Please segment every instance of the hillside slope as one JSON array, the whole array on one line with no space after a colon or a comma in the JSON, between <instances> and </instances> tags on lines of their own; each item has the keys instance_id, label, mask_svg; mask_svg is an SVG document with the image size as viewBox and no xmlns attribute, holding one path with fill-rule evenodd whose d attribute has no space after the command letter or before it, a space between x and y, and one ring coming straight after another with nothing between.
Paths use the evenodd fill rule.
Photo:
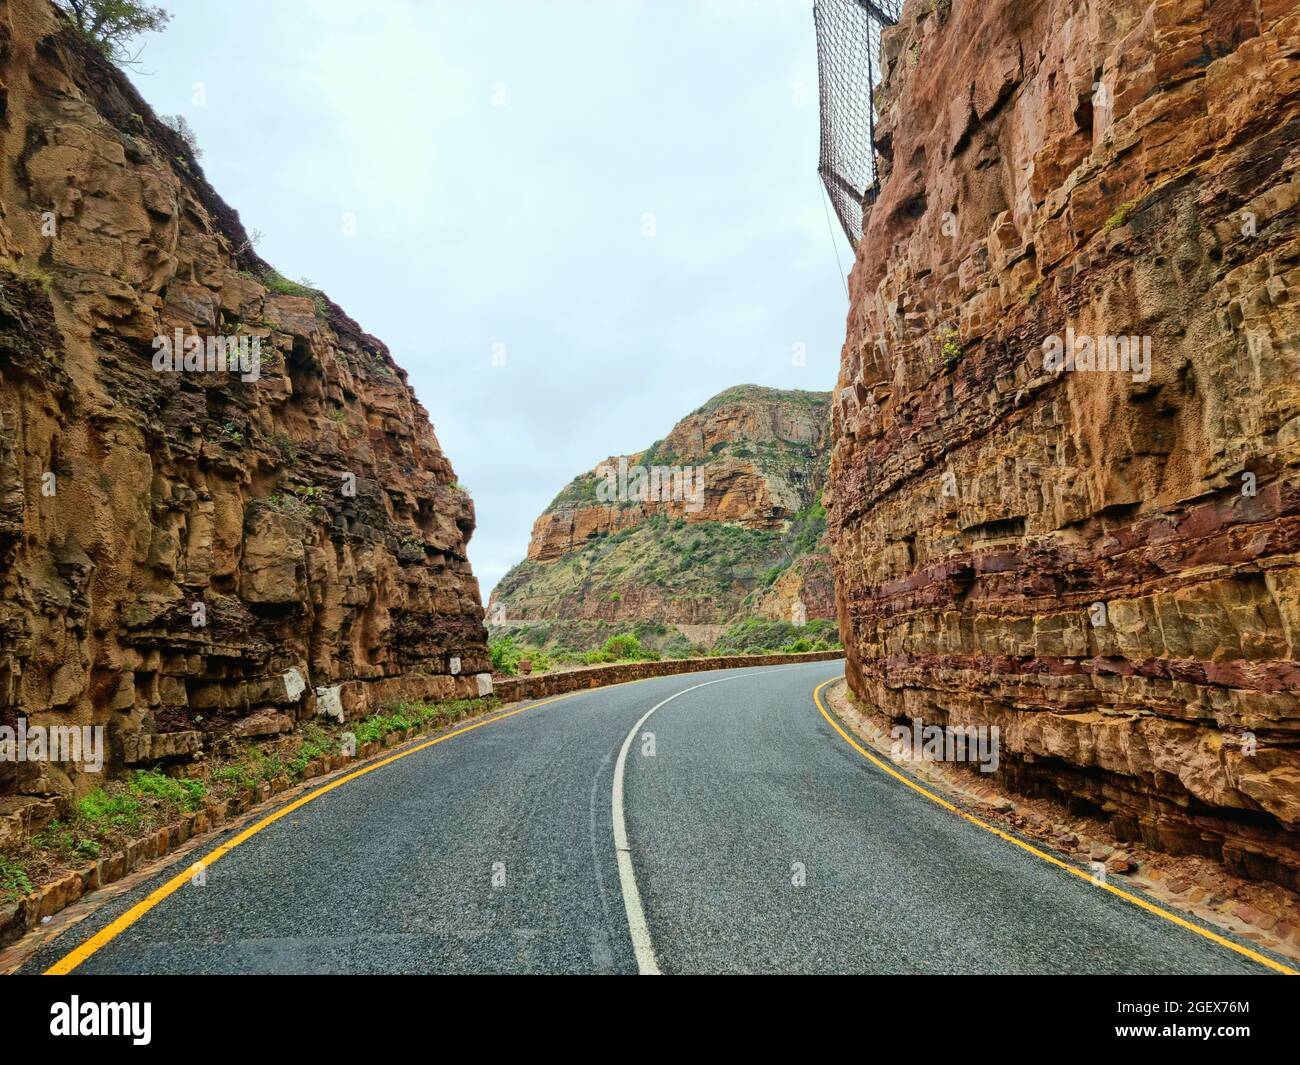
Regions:
<instances>
[{"instance_id":1,"label":"hillside slope","mask_svg":"<svg viewBox=\"0 0 1300 1065\"><path fill-rule=\"evenodd\" d=\"M527 558L505 576L492 593L489 611L494 620L603 623L589 630L596 635L634 623L680 628L693 641L711 643L724 626L740 615L789 619L796 601L802 600L809 620L834 617L829 561L822 545L826 517L819 501L827 470L829 393L781 391L746 384L724 391L678 422L666 437L636 455L611 457L568 484L535 522ZM579 626L569 631L575 641L585 631Z\"/></svg>"}]
</instances>

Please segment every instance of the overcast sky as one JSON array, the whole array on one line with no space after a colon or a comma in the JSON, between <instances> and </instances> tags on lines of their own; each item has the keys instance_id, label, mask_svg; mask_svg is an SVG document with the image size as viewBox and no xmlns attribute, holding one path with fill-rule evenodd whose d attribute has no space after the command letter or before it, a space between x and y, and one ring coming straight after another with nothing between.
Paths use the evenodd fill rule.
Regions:
<instances>
[{"instance_id":1,"label":"overcast sky","mask_svg":"<svg viewBox=\"0 0 1300 1065\"><path fill-rule=\"evenodd\" d=\"M174 15L164 34L148 37L136 83L157 112L184 115L196 132L207 177L249 228L263 231L259 252L289 278L309 278L392 350L430 413L437 435L478 509L470 556L484 595L525 552L532 521L569 480L607 456L643 449L713 394L738 383L824 390L833 387L847 301L834 251L847 269L852 256L838 227L831 234L817 177L816 69L811 0L157 0Z\"/></svg>"}]
</instances>

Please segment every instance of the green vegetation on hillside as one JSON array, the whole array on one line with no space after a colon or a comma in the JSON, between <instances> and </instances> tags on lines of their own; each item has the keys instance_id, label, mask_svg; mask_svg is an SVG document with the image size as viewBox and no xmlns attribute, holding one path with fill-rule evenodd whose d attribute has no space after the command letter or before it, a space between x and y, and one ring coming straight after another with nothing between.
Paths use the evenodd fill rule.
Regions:
<instances>
[{"instance_id":1,"label":"green vegetation on hillside","mask_svg":"<svg viewBox=\"0 0 1300 1065\"><path fill-rule=\"evenodd\" d=\"M716 642L710 652L715 655L781 652L792 653L836 649L841 646L836 622L828 619L814 620L803 626L796 626L789 622L755 618L747 618L730 626Z\"/></svg>"},{"instance_id":2,"label":"green vegetation on hillside","mask_svg":"<svg viewBox=\"0 0 1300 1065\"><path fill-rule=\"evenodd\" d=\"M708 413L728 403L743 401L774 401L789 404L797 404L813 408L824 408L830 406L830 392L798 390L781 390L750 384L731 387L714 396L694 411L693 415Z\"/></svg>"},{"instance_id":3,"label":"green vegetation on hillside","mask_svg":"<svg viewBox=\"0 0 1300 1065\"><path fill-rule=\"evenodd\" d=\"M588 472L577 477L558 494L546 508L546 513L564 507L598 505L597 489L601 482L594 472Z\"/></svg>"},{"instance_id":4,"label":"green vegetation on hillside","mask_svg":"<svg viewBox=\"0 0 1300 1065\"><path fill-rule=\"evenodd\" d=\"M607 637L599 647L585 651L562 647L549 652L536 644L529 644L515 632L489 641L489 650L494 672L505 675L515 675L521 672L521 663L528 662L530 673L546 673L563 666L591 665L627 661L659 660L662 656L658 651L642 646L639 637L630 631Z\"/></svg>"},{"instance_id":5,"label":"green vegetation on hillside","mask_svg":"<svg viewBox=\"0 0 1300 1065\"><path fill-rule=\"evenodd\" d=\"M564 664L579 664L586 654L602 649L612 637L632 635L644 651L657 653L660 657L675 658L698 656L707 649L694 644L675 626L652 620L618 622L601 619L563 619L538 621L512 625L507 628L489 625L490 647L517 664L517 658L531 659L534 672L546 671ZM498 665L494 657L494 669Z\"/></svg>"},{"instance_id":6,"label":"green vegetation on hillside","mask_svg":"<svg viewBox=\"0 0 1300 1065\"><path fill-rule=\"evenodd\" d=\"M648 620L622 626L607 622L539 622L523 625L489 640L494 672L511 676L521 672L520 661L528 661L531 673L544 673L563 668L617 662L746 654L793 653L838 649L841 645L834 620L813 620L800 628L786 621L751 618L732 624L710 647L692 643L681 631L672 626Z\"/></svg>"},{"instance_id":7,"label":"green vegetation on hillside","mask_svg":"<svg viewBox=\"0 0 1300 1065\"><path fill-rule=\"evenodd\" d=\"M827 473L825 420L829 413L831 393L773 389L743 384L717 394L664 438L627 458L633 485L640 485L638 467L703 465L710 498L731 520L698 521L699 512L673 517L654 505L632 525L615 532L598 532L551 562L521 561L499 583L492 596L510 618L565 619L588 628L544 635L517 631L514 643L503 647L501 654L520 653L537 667L552 657L560 665L603 652L605 642L639 619L684 619L692 626L723 626L772 608L761 606L773 585L796 563L802 566L791 590L808 581L812 599L819 604L828 592L829 568L823 559L827 516L818 491ZM602 479L592 470L574 479L552 500L548 511L598 505ZM675 629L661 634L636 633L642 647L670 657L710 652ZM545 534L548 551L566 549L562 531ZM766 485L766 492L752 487L755 473ZM802 638L784 636L770 650ZM703 639L698 628L691 627L692 638Z\"/></svg>"},{"instance_id":8,"label":"green vegetation on hillside","mask_svg":"<svg viewBox=\"0 0 1300 1065\"><path fill-rule=\"evenodd\" d=\"M594 538L581 548L550 564L525 560L509 571L498 586L496 597L525 616L575 619L587 624L600 622L593 614L626 602L639 602L652 617L690 617L706 623L725 624L752 608L787 569L822 544L826 526L826 510L819 500L793 516L785 530L748 528L715 522L693 523L659 514L634 527ZM559 645L575 653L595 648L617 630L576 633ZM658 646L662 654L681 656L692 652L679 642L672 647ZM544 639L530 642L555 647L555 641Z\"/></svg>"},{"instance_id":9,"label":"green vegetation on hillside","mask_svg":"<svg viewBox=\"0 0 1300 1065\"><path fill-rule=\"evenodd\" d=\"M709 522L692 523L660 514L635 527L597 537L566 557L544 565L526 559L503 577L496 594L499 600L524 606L523 614L547 617L577 616L579 603L610 603L615 592L626 601L628 589L637 588L659 602L690 600L699 606L689 614L720 623L728 621L736 604L761 582L766 571L789 557L785 532Z\"/></svg>"},{"instance_id":10,"label":"green vegetation on hillside","mask_svg":"<svg viewBox=\"0 0 1300 1065\"><path fill-rule=\"evenodd\" d=\"M825 534L827 514L819 496L817 501L794 516L782 542L787 549L790 562L816 548Z\"/></svg>"}]
</instances>

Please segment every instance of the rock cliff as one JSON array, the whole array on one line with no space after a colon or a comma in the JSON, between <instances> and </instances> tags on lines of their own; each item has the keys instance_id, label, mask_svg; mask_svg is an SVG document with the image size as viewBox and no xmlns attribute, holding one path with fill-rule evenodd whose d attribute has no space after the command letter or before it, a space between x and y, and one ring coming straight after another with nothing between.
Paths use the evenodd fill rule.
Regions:
<instances>
[{"instance_id":1,"label":"rock cliff","mask_svg":"<svg viewBox=\"0 0 1300 1065\"><path fill-rule=\"evenodd\" d=\"M1300 12L1293 0L994 0L932 4L908 0L899 25L884 32L877 146L884 162L879 198L865 210L834 412L829 527L849 682L859 698L891 718L1000 726L1006 779L1106 814L1121 836L1220 858L1236 870L1300 887L1300 211Z\"/></svg>"},{"instance_id":2,"label":"rock cliff","mask_svg":"<svg viewBox=\"0 0 1300 1065\"><path fill-rule=\"evenodd\" d=\"M720 627L741 612L789 620L794 602L803 596L808 619L834 616L829 560L820 548L823 520L819 497L827 472L829 394L740 386L719 394L676 424L668 435L643 452L611 457L570 483L535 522L526 560L505 576L492 594L490 610L511 620L560 619L660 622L673 625Z\"/></svg>"},{"instance_id":3,"label":"rock cliff","mask_svg":"<svg viewBox=\"0 0 1300 1065\"><path fill-rule=\"evenodd\" d=\"M387 698L478 694L489 669L478 589L465 555L475 515L417 400L386 349L318 291L287 282L257 256L237 216L209 186L187 141L156 117L124 76L59 21L43 0L0 2L0 490L0 723L106 725L111 768L191 757L214 735L271 735L312 714L355 715ZM71 764L0 764L0 794L67 795L89 783ZM213 355L213 338L225 338L246 357L233 370Z\"/></svg>"}]
</instances>

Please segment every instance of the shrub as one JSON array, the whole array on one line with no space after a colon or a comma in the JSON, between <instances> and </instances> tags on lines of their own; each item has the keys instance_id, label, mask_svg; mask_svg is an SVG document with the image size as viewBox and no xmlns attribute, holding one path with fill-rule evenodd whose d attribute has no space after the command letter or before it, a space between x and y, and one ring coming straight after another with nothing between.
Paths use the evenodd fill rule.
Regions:
<instances>
[{"instance_id":1,"label":"shrub","mask_svg":"<svg viewBox=\"0 0 1300 1065\"><path fill-rule=\"evenodd\" d=\"M554 669L554 663L551 656L539 649L529 649L528 654L531 664L533 673L544 673L549 672Z\"/></svg>"},{"instance_id":2,"label":"shrub","mask_svg":"<svg viewBox=\"0 0 1300 1065\"><path fill-rule=\"evenodd\" d=\"M171 116L163 115L159 116L161 121L176 134L187 146L196 159L202 157L202 149L198 146L196 133L183 115L178 114Z\"/></svg>"},{"instance_id":3,"label":"shrub","mask_svg":"<svg viewBox=\"0 0 1300 1065\"><path fill-rule=\"evenodd\" d=\"M86 838L76 831L76 824L69 824L55 820L38 833L33 836L31 841L37 848L50 851L70 863L99 857L102 848L95 839Z\"/></svg>"},{"instance_id":4,"label":"shrub","mask_svg":"<svg viewBox=\"0 0 1300 1065\"><path fill-rule=\"evenodd\" d=\"M775 651L800 651L813 650L818 640L826 644L825 650L840 647L836 622L828 619L816 619L803 626L795 626L791 622L758 618L748 618L729 627L715 643L712 653L723 654L742 654Z\"/></svg>"},{"instance_id":5,"label":"shrub","mask_svg":"<svg viewBox=\"0 0 1300 1065\"><path fill-rule=\"evenodd\" d=\"M493 672L504 675L512 676L517 674L519 660L525 655L512 634L490 642L488 646L492 664Z\"/></svg>"},{"instance_id":6,"label":"shrub","mask_svg":"<svg viewBox=\"0 0 1300 1065\"><path fill-rule=\"evenodd\" d=\"M240 762L218 767L212 774L212 779L237 788L244 788L251 787L255 779L248 763Z\"/></svg>"},{"instance_id":7,"label":"shrub","mask_svg":"<svg viewBox=\"0 0 1300 1065\"><path fill-rule=\"evenodd\" d=\"M296 447L287 433L277 432L271 436L271 444L279 456L282 462L290 464L296 461L297 457Z\"/></svg>"},{"instance_id":8,"label":"shrub","mask_svg":"<svg viewBox=\"0 0 1300 1065\"><path fill-rule=\"evenodd\" d=\"M664 648L665 656L672 659L680 659L694 657L701 654L701 649L694 644L683 634L678 633L669 639Z\"/></svg>"},{"instance_id":9,"label":"shrub","mask_svg":"<svg viewBox=\"0 0 1300 1065\"><path fill-rule=\"evenodd\" d=\"M494 697L481 698L457 700L443 703L397 702L389 704L379 713L357 723L352 729L359 743L375 742L394 732L401 732L428 724L434 728L455 722L463 717L489 711L498 704Z\"/></svg>"},{"instance_id":10,"label":"shrub","mask_svg":"<svg viewBox=\"0 0 1300 1065\"><path fill-rule=\"evenodd\" d=\"M312 300L316 314L320 317L326 317L326 308L324 294L307 278L303 278L296 282L287 278L272 268L268 268L259 280L271 292L308 298Z\"/></svg>"},{"instance_id":11,"label":"shrub","mask_svg":"<svg viewBox=\"0 0 1300 1065\"><path fill-rule=\"evenodd\" d=\"M946 369L950 369L957 365L962 359L964 352L960 342L960 336L957 330L950 327L943 327L937 336L941 347L941 356Z\"/></svg>"},{"instance_id":12,"label":"shrub","mask_svg":"<svg viewBox=\"0 0 1300 1065\"><path fill-rule=\"evenodd\" d=\"M611 660L635 658L641 654L641 647L639 639L633 634L629 633L611 637L606 640L601 650L605 653L612 656Z\"/></svg>"},{"instance_id":13,"label":"shrub","mask_svg":"<svg viewBox=\"0 0 1300 1065\"><path fill-rule=\"evenodd\" d=\"M1108 233L1126 224L1138 206L1137 201L1130 201L1121 205L1104 224L1103 232Z\"/></svg>"},{"instance_id":14,"label":"shrub","mask_svg":"<svg viewBox=\"0 0 1300 1065\"><path fill-rule=\"evenodd\" d=\"M324 755L333 753L337 747L319 726L309 724L304 729L301 743L297 752L290 761L288 767L290 774L296 778L302 776L309 763Z\"/></svg>"}]
</instances>

